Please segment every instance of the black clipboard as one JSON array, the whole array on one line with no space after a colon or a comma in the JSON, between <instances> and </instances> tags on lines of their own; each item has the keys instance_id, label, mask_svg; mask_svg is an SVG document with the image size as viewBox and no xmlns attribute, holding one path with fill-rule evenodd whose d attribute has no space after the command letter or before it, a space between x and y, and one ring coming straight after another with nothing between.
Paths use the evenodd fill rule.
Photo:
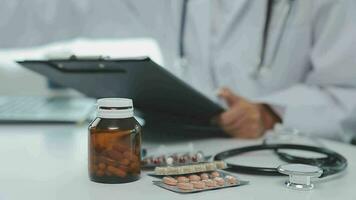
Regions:
<instances>
[{"instance_id":1,"label":"black clipboard","mask_svg":"<svg viewBox=\"0 0 356 200\"><path fill-rule=\"evenodd\" d=\"M52 81L63 86L75 89L88 96L96 98L115 97L129 98L133 99L135 109L138 110L140 115L146 119L154 119L156 123L165 121L176 122L181 124L194 125L205 127L210 127L212 118L223 111L223 108L163 68L146 56L141 58L117 59L107 59L103 58L95 59L78 59L34 60L30 60L18 61L18 63L31 70L43 75Z\"/></svg>"}]
</instances>

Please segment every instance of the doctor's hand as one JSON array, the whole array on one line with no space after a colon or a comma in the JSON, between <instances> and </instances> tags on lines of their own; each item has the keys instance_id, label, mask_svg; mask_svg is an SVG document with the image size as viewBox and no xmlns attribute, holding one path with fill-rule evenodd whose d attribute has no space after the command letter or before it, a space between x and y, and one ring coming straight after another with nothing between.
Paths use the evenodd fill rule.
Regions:
<instances>
[{"instance_id":1,"label":"doctor's hand","mask_svg":"<svg viewBox=\"0 0 356 200\"><path fill-rule=\"evenodd\" d=\"M262 136L265 131L273 128L274 124L280 122L281 120L278 115L274 113L270 107L264 104L259 104L253 103L242 97L240 97L232 93L232 91L226 88L222 88L219 93L219 97L224 99L229 107L229 109L221 114L217 118L217 122L222 128L226 133L234 137L245 138L256 138Z\"/></svg>"}]
</instances>

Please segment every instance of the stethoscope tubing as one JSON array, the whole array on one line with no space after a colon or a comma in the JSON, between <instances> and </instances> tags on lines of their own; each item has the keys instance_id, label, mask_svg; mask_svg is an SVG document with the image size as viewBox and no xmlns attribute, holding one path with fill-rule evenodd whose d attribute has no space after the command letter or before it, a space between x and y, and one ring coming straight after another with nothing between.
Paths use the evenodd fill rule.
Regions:
<instances>
[{"instance_id":1,"label":"stethoscope tubing","mask_svg":"<svg viewBox=\"0 0 356 200\"><path fill-rule=\"evenodd\" d=\"M331 150L325 148L312 146L291 144L264 144L258 145L250 146L229 150L219 153L214 156L214 160L224 160L230 157L240 155L244 153L256 151L267 150L271 150L275 151L281 160L291 163L296 163L307 164L317 166L323 169L323 173L320 178L338 173L346 169L347 165L347 161L345 157L338 153ZM278 176L283 175L278 172L277 168L248 166L233 164L227 162L227 170L230 171L252 174L269 175ZM318 153L323 154L327 156L326 158L306 158L295 156L286 153L278 152L283 149L292 150L298 150L309 151Z\"/></svg>"}]
</instances>

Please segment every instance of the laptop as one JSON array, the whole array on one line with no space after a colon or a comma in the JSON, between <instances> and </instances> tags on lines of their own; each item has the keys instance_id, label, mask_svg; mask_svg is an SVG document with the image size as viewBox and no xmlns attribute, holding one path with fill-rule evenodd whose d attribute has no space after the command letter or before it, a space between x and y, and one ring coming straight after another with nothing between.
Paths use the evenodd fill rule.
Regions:
<instances>
[{"instance_id":1,"label":"laptop","mask_svg":"<svg viewBox=\"0 0 356 200\"><path fill-rule=\"evenodd\" d=\"M0 123L80 123L86 121L91 115L95 109L95 100L90 98L74 97L53 97L31 96L0 96Z\"/></svg>"}]
</instances>

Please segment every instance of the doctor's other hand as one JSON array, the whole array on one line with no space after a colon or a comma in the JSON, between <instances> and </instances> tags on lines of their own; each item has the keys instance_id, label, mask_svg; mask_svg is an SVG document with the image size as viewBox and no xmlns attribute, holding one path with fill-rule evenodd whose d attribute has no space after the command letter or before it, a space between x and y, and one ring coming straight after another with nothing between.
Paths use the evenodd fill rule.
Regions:
<instances>
[{"instance_id":1,"label":"doctor's other hand","mask_svg":"<svg viewBox=\"0 0 356 200\"><path fill-rule=\"evenodd\" d=\"M281 120L276 113L273 112L271 108L267 105L263 104L258 104L251 102L244 98L236 95L228 88L222 88L219 92L219 97L225 100L229 108L229 109L224 112L217 117L217 122L226 133L234 137L245 138L257 138L263 135L266 130L272 129L275 124L281 122Z\"/></svg>"}]
</instances>

